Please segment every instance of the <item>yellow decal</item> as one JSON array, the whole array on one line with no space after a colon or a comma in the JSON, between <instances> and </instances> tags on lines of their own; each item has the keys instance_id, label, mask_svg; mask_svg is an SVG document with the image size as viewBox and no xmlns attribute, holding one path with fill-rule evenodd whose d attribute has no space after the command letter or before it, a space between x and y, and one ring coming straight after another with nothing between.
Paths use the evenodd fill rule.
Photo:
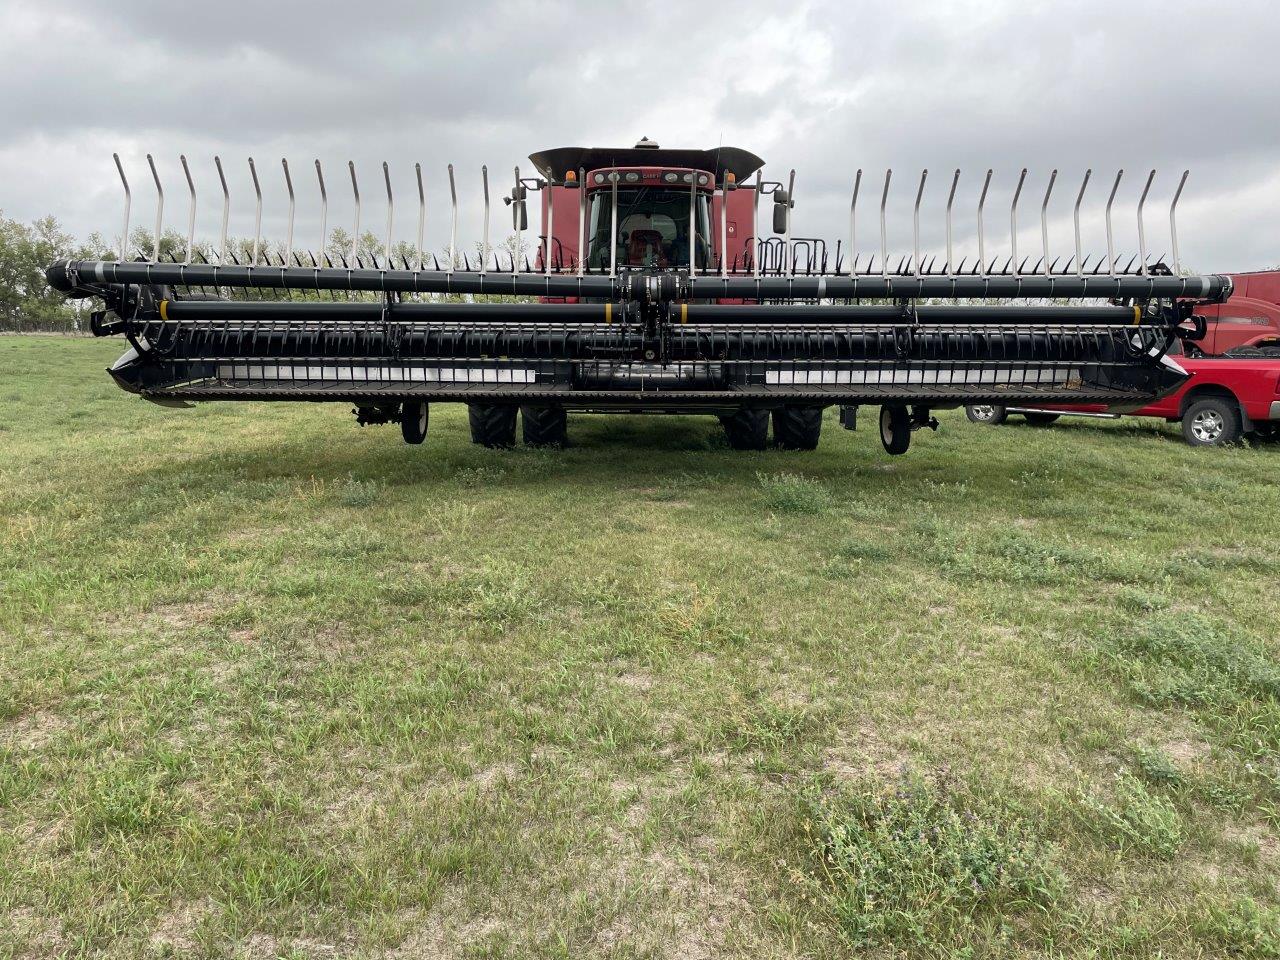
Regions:
<instances>
[{"instance_id":1,"label":"yellow decal","mask_svg":"<svg viewBox=\"0 0 1280 960\"><path fill-rule=\"evenodd\" d=\"M687 315L688 305L683 302L680 306L680 324L687 324Z\"/></svg>"},{"instance_id":2,"label":"yellow decal","mask_svg":"<svg viewBox=\"0 0 1280 960\"><path fill-rule=\"evenodd\" d=\"M168 300L161 300L159 303L159 311L161 319L164 321L168 320Z\"/></svg>"},{"instance_id":3,"label":"yellow decal","mask_svg":"<svg viewBox=\"0 0 1280 960\"><path fill-rule=\"evenodd\" d=\"M605 303L605 320L606 324L612 324L612 303Z\"/></svg>"}]
</instances>

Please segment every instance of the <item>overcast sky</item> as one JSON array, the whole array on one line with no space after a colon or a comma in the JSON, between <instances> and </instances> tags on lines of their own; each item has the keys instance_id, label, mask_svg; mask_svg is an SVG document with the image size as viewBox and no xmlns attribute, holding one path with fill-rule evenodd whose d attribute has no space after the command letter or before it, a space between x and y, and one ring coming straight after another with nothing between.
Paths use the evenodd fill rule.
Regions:
<instances>
[{"instance_id":1,"label":"overcast sky","mask_svg":"<svg viewBox=\"0 0 1280 960\"><path fill-rule=\"evenodd\" d=\"M221 209L211 157L219 153L231 176L233 234L252 233L253 205L246 158L255 157L265 186L265 232L282 237L286 203L279 158L289 156L299 194L298 246L313 245L319 226L313 160L323 160L331 193L330 225L351 224L347 160L360 172L365 225L380 233L386 222L380 161L390 162L398 198L396 236L409 240L416 228L414 162L428 174L429 243L441 245L447 236L447 161L458 170L464 237L479 238L479 165L499 184L534 150L566 145L627 146L646 135L665 146L741 146L766 158L766 177L797 169L796 234L846 238L854 170L866 169L858 249L878 246L878 199L886 166L894 167L889 246L903 252L911 246L911 206L922 167L931 170L921 218L925 246L940 250L945 200L954 168L964 171L956 203L957 249L973 251L974 210L984 171L996 170L986 221L988 254L1009 249L1008 202L1020 168L1030 169L1019 212L1021 251L1039 253L1039 211L1050 169L1061 170L1049 211L1053 253L1071 254L1071 205L1085 168L1095 171L1085 206L1085 249L1104 251L1100 212L1116 168L1127 170L1115 213L1119 247L1136 251L1136 201L1148 169L1158 169L1146 218L1151 254L1168 251L1168 202L1184 167L1192 172L1179 214L1182 259L1201 271L1258 269L1280 264L1280 12L1273 0L1228 0L1213 5L1171 2L1029 2L847 3L621 4L594 2L345 3L226 0L201 4L0 0L0 210L23 221L51 212L76 234L118 232L123 200L110 155L120 151L134 187L134 225L152 223L155 207L144 155L153 152L166 188L166 226L185 231L186 195L177 155L187 154L200 192L199 233L216 236Z\"/></svg>"}]
</instances>

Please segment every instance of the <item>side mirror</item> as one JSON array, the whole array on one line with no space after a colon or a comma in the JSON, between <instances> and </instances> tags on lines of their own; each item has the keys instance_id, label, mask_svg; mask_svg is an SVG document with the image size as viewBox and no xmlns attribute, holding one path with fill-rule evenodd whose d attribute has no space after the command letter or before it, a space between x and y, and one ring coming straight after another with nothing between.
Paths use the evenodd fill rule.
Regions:
<instances>
[{"instance_id":1,"label":"side mirror","mask_svg":"<svg viewBox=\"0 0 1280 960\"><path fill-rule=\"evenodd\" d=\"M773 221L773 233L781 235L786 234L789 228L790 210L793 204L787 191L779 189L774 192Z\"/></svg>"}]
</instances>

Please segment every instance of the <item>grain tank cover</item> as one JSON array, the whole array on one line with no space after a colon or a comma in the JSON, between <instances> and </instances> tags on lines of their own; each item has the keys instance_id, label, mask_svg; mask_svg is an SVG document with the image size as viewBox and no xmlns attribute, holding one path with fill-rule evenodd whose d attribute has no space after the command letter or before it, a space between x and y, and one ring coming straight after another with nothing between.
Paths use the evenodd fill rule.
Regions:
<instances>
[{"instance_id":1,"label":"grain tank cover","mask_svg":"<svg viewBox=\"0 0 1280 960\"><path fill-rule=\"evenodd\" d=\"M590 170L606 167L670 167L703 170L714 174L717 180L723 180L726 172L732 173L739 182L744 181L763 166L764 161L754 154L741 148L727 147L706 150L686 149L666 149L638 145L634 147L610 148L588 147L563 147L532 153L529 158L541 176L563 181L566 171Z\"/></svg>"}]
</instances>

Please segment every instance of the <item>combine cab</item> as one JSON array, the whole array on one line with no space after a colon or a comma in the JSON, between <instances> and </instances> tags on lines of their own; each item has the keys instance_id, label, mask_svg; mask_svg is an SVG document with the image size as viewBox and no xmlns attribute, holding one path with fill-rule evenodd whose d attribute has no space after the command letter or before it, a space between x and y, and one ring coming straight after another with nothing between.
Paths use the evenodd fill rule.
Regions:
<instances>
[{"instance_id":1,"label":"combine cab","mask_svg":"<svg viewBox=\"0 0 1280 960\"><path fill-rule=\"evenodd\" d=\"M126 337L131 347L109 371L121 387L165 406L220 400L336 401L353 404L360 424L399 422L410 444L426 438L429 403L466 402L475 441L494 447L514 444L519 413L527 443L558 445L566 441L566 411L699 413L719 416L733 448L765 447L772 417L774 443L800 449L816 446L825 407L838 404L849 427L859 405L877 405L885 450L903 453L914 430L936 424L931 411L966 404L1101 403L1113 409L1135 409L1177 388L1187 375L1165 355L1177 336L1204 335L1192 311L1230 296L1231 281L1222 276L1182 276L1177 262L1176 195L1169 210L1175 267L1148 262L1142 211L1154 171L1137 210L1141 254L1118 269L1110 219L1119 174L1106 207L1108 255L1091 262L1080 254L1079 214L1089 175L1075 198L1075 252L1066 261L1050 258L1047 211L1057 171L1050 176L1041 209L1042 252L1034 265L1017 255L1017 206L1027 174L1022 170L1010 212L1010 255L988 262L982 216L992 174L987 171L977 210L979 257L955 264L951 251L952 213L960 172L952 178L946 208L947 251L942 259L920 255L919 216L928 173L916 188L912 254L889 257L885 216L892 172L879 192L879 250L860 256L855 245L862 171L854 179L847 246L791 237L795 172L784 183L764 179L761 159L741 149L663 150L645 139L631 149L560 148L531 155L536 177L515 175L505 202L512 212L513 250L498 256L491 247L488 169L483 170L484 218L478 258L458 252L455 173L449 168L453 215L445 263L423 253L425 196L418 166L417 245L393 247L394 201L386 163L386 242L381 256L302 254L293 249L294 180L283 163L291 220L285 249L273 256L262 251L260 181L252 166L259 215L252 257L242 264L227 252L229 200L220 160L223 229L220 246L202 254L194 243L196 188L183 158L190 201L185 256L162 262L158 245L135 260L123 244L115 260L58 262L47 271L52 286L72 296L101 298L93 332ZM543 230L536 238L526 237L530 194L540 196ZM152 161L157 197L156 238L163 227L163 189ZM356 220L352 234L359 237L360 200L354 165L350 165ZM321 210L328 214L323 169L316 161ZM123 236L128 236L130 186L116 158L127 199ZM766 240L757 229L764 204L773 230Z\"/></svg>"}]
</instances>

